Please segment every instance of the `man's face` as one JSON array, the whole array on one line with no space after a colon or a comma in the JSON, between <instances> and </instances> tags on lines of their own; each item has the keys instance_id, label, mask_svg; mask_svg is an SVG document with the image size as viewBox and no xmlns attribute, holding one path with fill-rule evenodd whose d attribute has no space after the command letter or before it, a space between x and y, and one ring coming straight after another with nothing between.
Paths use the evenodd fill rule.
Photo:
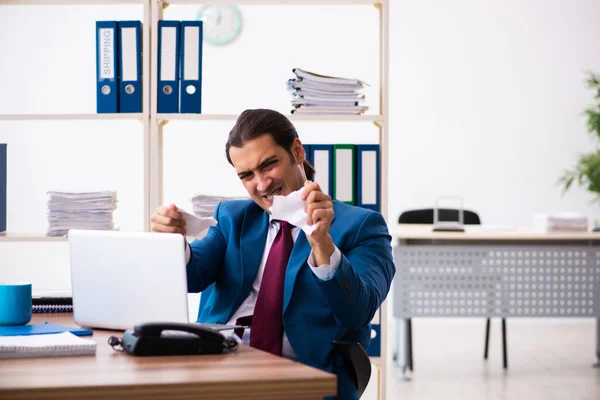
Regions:
<instances>
[{"instance_id":1,"label":"man's face","mask_svg":"<svg viewBox=\"0 0 600 400\"><path fill-rule=\"evenodd\" d=\"M296 138L291 149L294 159L292 160L289 153L283 148L277 145L270 134L265 134L247 142L241 147L230 147L229 154L233 165L239 177L252 199L263 209L268 210L272 205L274 195L287 195L301 188L306 180L303 168L304 150L300 141Z\"/></svg>"}]
</instances>

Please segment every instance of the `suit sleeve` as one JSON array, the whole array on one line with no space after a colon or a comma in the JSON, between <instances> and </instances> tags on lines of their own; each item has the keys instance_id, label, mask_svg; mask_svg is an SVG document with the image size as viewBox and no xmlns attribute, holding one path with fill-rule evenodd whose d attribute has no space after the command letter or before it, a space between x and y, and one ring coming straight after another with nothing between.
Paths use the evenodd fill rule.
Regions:
<instances>
[{"instance_id":1,"label":"suit sleeve","mask_svg":"<svg viewBox=\"0 0 600 400\"><path fill-rule=\"evenodd\" d=\"M391 239L383 216L378 213L369 213L361 223L350 249L342 253L340 264L333 278L327 281L317 280L319 287L326 297L337 320L347 329L360 329L371 321L375 313L387 295L395 272L391 247Z\"/></svg>"},{"instance_id":2,"label":"suit sleeve","mask_svg":"<svg viewBox=\"0 0 600 400\"><path fill-rule=\"evenodd\" d=\"M219 223L208 230L207 236L200 240L196 240L190 244L191 256L186 268L187 274L188 292L193 293L201 292L207 287L216 281L223 262L226 249L226 242L221 229L221 224ZM219 212L222 204L219 204L215 211L214 218L219 222Z\"/></svg>"}]
</instances>

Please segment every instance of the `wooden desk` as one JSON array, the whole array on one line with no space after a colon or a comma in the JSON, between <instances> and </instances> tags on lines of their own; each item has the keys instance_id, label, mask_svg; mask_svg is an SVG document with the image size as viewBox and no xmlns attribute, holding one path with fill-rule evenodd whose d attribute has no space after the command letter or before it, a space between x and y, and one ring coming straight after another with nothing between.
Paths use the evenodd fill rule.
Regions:
<instances>
[{"instance_id":1,"label":"wooden desk","mask_svg":"<svg viewBox=\"0 0 600 400\"><path fill-rule=\"evenodd\" d=\"M397 361L404 370L411 359L409 320L416 317L497 317L505 318L524 317L530 318L549 317L555 318L588 317L597 319L597 345L596 354L600 364L600 232L538 233L528 228L506 229L467 225L464 232L432 232L432 225L398 224L389 230L399 243L393 250L397 272L393 283L394 297L394 316L405 321L398 328Z\"/></svg>"},{"instance_id":2,"label":"wooden desk","mask_svg":"<svg viewBox=\"0 0 600 400\"><path fill-rule=\"evenodd\" d=\"M236 352L220 355L195 356L135 357L112 349L107 343L108 337L114 335L122 336L122 332L97 330L92 337L98 344L96 356L55 357L28 359L0 360L0 399L152 399L167 398L171 400L184 399L317 399L336 394L336 376L319 370L242 345ZM32 323L50 322L75 327L71 314L35 314Z\"/></svg>"}]
</instances>

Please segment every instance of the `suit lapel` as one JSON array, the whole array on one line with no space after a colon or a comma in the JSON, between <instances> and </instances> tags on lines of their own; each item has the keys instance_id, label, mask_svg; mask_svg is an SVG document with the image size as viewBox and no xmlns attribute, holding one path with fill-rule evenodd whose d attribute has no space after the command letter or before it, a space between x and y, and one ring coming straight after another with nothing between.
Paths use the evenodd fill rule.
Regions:
<instances>
[{"instance_id":1,"label":"suit lapel","mask_svg":"<svg viewBox=\"0 0 600 400\"><path fill-rule=\"evenodd\" d=\"M257 274L264 250L268 231L269 214L257 206L251 206L246 212L243 222L240 243L240 256L243 274L242 289L242 293L248 294Z\"/></svg>"},{"instance_id":2,"label":"suit lapel","mask_svg":"<svg viewBox=\"0 0 600 400\"><path fill-rule=\"evenodd\" d=\"M296 278L301 268L306 262L311 250L310 246L303 231L300 232L294 244L287 267L285 277L283 307L283 314L286 310L292 296Z\"/></svg>"}]
</instances>

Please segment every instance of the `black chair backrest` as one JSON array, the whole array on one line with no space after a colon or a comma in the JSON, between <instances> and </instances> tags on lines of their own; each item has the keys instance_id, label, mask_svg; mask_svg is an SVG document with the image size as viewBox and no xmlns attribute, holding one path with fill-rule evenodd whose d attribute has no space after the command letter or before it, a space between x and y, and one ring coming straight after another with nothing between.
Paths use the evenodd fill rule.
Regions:
<instances>
[{"instance_id":1,"label":"black chair backrest","mask_svg":"<svg viewBox=\"0 0 600 400\"><path fill-rule=\"evenodd\" d=\"M348 342L334 341L332 342L334 350L342 356L346 369L358 392L358 397L360 398L367 386L371 376L371 362L364 348L357 342Z\"/></svg>"},{"instance_id":2,"label":"black chair backrest","mask_svg":"<svg viewBox=\"0 0 600 400\"><path fill-rule=\"evenodd\" d=\"M400 216L398 221L399 223L414 224L433 224L434 216L434 209L430 208L431 209L421 209L405 211ZM439 221L459 221L459 214L457 209L439 209ZM469 210L463 210L464 224L477 225L481 224L478 214Z\"/></svg>"}]
</instances>

